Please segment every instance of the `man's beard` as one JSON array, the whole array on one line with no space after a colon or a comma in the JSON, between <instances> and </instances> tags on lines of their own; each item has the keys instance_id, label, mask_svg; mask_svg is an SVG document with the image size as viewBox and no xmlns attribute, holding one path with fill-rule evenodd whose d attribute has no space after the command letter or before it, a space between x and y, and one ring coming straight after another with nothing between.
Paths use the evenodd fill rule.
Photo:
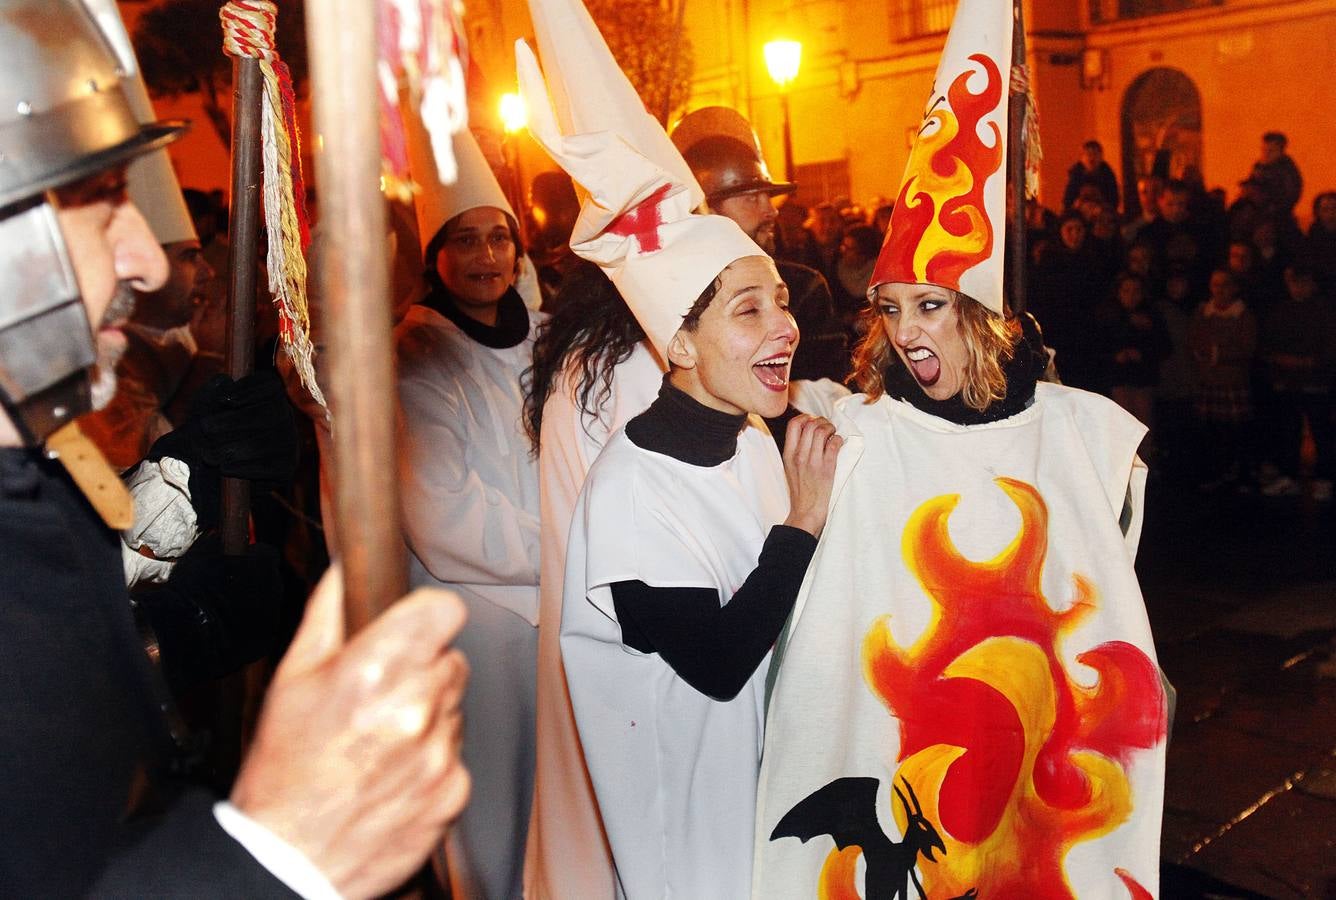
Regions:
<instances>
[{"instance_id":1,"label":"man's beard","mask_svg":"<svg viewBox=\"0 0 1336 900\"><path fill-rule=\"evenodd\" d=\"M135 303L134 292L127 282L120 282L94 333L97 355L91 374L91 398L93 410L104 409L112 400L116 392L117 382L115 369L126 349L125 337L120 333L105 334L101 328L107 325L117 325L125 323L133 311Z\"/></svg>"},{"instance_id":2,"label":"man's beard","mask_svg":"<svg viewBox=\"0 0 1336 900\"><path fill-rule=\"evenodd\" d=\"M776 248L775 233L776 235L776 225L772 222L768 222L760 225L751 236L755 242L767 255L774 256Z\"/></svg>"}]
</instances>

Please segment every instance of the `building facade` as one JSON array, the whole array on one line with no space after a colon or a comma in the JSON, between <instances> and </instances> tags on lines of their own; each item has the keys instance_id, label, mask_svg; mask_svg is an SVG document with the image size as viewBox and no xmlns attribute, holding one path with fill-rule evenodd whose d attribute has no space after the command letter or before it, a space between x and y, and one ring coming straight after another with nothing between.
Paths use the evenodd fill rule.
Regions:
<instances>
[{"instance_id":1,"label":"building facade","mask_svg":"<svg viewBox=\"0 0 1336 900\"><path fill-rule=\"evenodd\" d=\"M1040 116L1044 156L1041 172L1041 201L1059 207L1066 172L1087 139L1100 140L1121 184L1133 183L1161 153L1174 177L1195 165L1208 187L1223 187L1231 199L1259 153L1262 132L1285 131L1306 183L1297 213L1306 222L1315 193L1336 188L1336 134L1325 111L1336 109L1336 8L1334 0L1026 0L1027 49ZM696 80L691 105L732 104L753 119L773 168L783 165L782 108L779 91L766 72L760 46L781 36L804 43L801 72L788 89L795 174L812 201L844 194L861 203L894 196L954 9L955 0L687 0L685 19L696 53Z\"/></svg>"}]
</instances>

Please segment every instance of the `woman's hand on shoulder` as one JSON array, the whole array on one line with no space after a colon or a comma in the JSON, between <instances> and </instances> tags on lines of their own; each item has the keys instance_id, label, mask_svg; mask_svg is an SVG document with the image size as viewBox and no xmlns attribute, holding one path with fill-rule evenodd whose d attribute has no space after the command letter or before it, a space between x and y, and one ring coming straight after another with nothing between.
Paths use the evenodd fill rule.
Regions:
<instances>
[{"instance_id":1,"label":"woman's hand on shoulder","mask_svg":"<svg viewBox=\"0 0 1336 900\"><path fill-rule=\"evenodd\" d=\"M783 463L790 496L790 513L784 524L804 530L819 538L825 524L838 454L844 440L837 435L835 426L825 418L803 414L795 417L787 425Z\"/></svg>"}]
</instances>

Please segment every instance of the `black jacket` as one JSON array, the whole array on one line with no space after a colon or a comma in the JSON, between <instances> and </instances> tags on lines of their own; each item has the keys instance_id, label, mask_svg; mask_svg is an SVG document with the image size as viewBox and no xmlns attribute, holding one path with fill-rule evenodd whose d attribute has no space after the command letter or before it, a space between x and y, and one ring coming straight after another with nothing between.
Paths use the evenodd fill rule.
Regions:
<instances>
[{"instance_id":1,"label":"black jacket","mask_svg":"<svg viewBox=\"0 0 1336 900\"><path fill-rule=\"evenodd\" d=\"M0 848L0 894L33 897L188 895L194 897L289 897L294 896L215 823L208 795L190 794L180 798L162 818L135 815L145 807L141 786L165 758L168 738L160 711L164 696L157 687L130 614L117 536L104 526L60 466L33 451L0 448L0 692L0 812L5 826Z\"/></svg>"}]
</instances>

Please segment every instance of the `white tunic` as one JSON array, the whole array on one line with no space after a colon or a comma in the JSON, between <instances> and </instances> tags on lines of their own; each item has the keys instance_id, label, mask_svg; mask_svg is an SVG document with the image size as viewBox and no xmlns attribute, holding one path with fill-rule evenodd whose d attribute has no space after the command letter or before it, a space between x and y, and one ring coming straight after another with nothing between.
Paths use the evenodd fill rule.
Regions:
<instances>
[{"instance_id":1,"label":"white tunic","mask_svg":"<svg viewBox=\"0 0 1336 900\"><path fill-rule=\"evenodd\" d=\"M541 314L530 312L529 336L514 347L498 349L479 344L434 309L415 304L395 332L399 366L401 482L405 534L411 551L410 585L444 585L459 594L469 609L469 620L455 643L468 657L472 672L463 704L466 722L461 753L473 779L473 800L453 831L448 861L453 895L464 900L510 900L520 894L525 838L531 804L534 761L534 672L537 638L539 541L537 472L522 426L521 374L531 363L533 332Z\"/></svg>"},{"instance_id":2,"label":"white tunic","mask_svg":"<svg viewBox=\"0 0 1336 900\"><path fill-rule=\"evenodd\" d=\"M838 465L829 520L803 584L771 699L757 809L755 898L869 897L905 889L912 865L930 898L1023 896L1138 897L1126 879L1157 892L1167 706L1134 565L1146 471L1134 453L1146 429L1105 397L1041 382L1032 406L1009 419L977 426L957 426L887 397L868 405L859 394L840 404L836 422L846 441ZM854 783L861 778L840 824L818 803ZM891 874L865 885L871 866L889 861ZM934 834L942 843L931 861L920 852ZM903 836L912 816L921 845Z\"/></svg>"},{"instance_id":3,"label":"white tunic","mask_svg":"<svg viewBox=\"0 0 1336 900\"><path fill-rule=\"evenodd\" d=\"M533 808L525 864L525 897L529 900L608 900L615 896L616 882L611 855L580 745L561 658L559 632L568 537L571 520L586 474L613 433L655 400L663 375L650 347L642 342L613 371L609 396L593 416L581 411L575 391L579 377L568 369L556 383L544 407L539 458L541 559L537 686L537 750Z\"/></svg>"},{"instance_id":4,"label":"white tunic","mask_svg":"<svg viewBox=\"0 0 1336 900\"><path fill-rule=\"evenodd\" d=\"M405 532L413 557L412 584L445 584L465 596L485 600L536 624L538 615L539 495L537 471L523 427L521 377L532 361L533 330L541 316L531 312L530 337L513 347L501 349L483 347L437 311L421 304L413 306L395 331L401 411L401 465Z\"/></svg>"},{"instance_id":5,"label":"white tunic","mask_svg":"<svg viewBox=\"0 0 1336 900\"><path fill-rule=\"evenodd\" d=\"M757 770L761 743L765 661L734 700L714 701L689 686L656 654L642 654L623 645L609 586L634 579L656 587L709 587L727 602L755 567L766 535L787 513L787 493L780 457L769 434L751 425L740 434L737 454L717 467L699 467L638 448L619 430L590 470L572 522L561 633L562 651L580 735L615 861L620 895L638 900L662 897L732 900L747 895L751 878L750 854Z\"/></svg>"}]
</instances>

